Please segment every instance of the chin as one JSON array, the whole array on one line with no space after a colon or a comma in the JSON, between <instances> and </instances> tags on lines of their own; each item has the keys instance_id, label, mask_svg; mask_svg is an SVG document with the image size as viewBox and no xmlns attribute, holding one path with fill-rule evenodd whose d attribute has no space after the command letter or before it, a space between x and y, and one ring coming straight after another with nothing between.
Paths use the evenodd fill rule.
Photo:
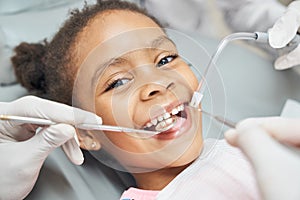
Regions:
<instances>
[{"instance_id":1,"label":"chin","mask_svg":"<svg viewBox=\"0 0 300 200\"><path fill-rule=\"evenodd\" d=\"M177 148L180 149L180 146L185 143L183 142L186 139L186 141L192 141L188 144L182 145L188 147L183 151L181 152L181 156L180 156L169 166L173 167L177 167L184 166L191 163L199 157L202 151L203 147L202 126L202 118L198 111L192 110L190 110L188 116L190 117L191 125L189 130L185 130L188 131L180 137L186 138L182 140L180 141L182 142L177 143Z\"/></svg>"},{"instance_id":2,"label":"chin","mask_svg":"<svg viewBox=\"0 0 300 200\"><path fill-rule=\"evenodd\" d=\"M203 146L202 137L201 138L201 143L199 142L199 138L195 138L194 144L180 157L169 166L171 167L177 167L184 166L191 163L199 157L202 151Z\"/></svg>"}]
</instances>

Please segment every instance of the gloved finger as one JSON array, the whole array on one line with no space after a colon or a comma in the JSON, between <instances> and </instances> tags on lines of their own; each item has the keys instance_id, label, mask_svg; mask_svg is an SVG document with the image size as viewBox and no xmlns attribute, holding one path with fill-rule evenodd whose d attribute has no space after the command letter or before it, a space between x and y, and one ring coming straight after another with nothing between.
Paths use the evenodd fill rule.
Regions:
<instances>
[{"instance_id":1,"label":"gloved finger","mask_svg":"<svg viewBox=\"0 0 300 200\"><path fill-rule=\"evenodd\" d=\"M235 129L230 129L224 133L225 138L229 144L230 143L233 146L237 146L238 144L238 134L237 129L239 129L241 133L245 132L249 131L248 130L261 125L268 122L272 119L278 118L280 117L263 117L259 118L248 118L238 122Z\"/></svg>"},{"instance_id":2,"label":"gloved finger","mask_svg":"<svg viewBox=\"0 0 300 200\"><path fill-rule=\"evenodd\" d=\"M4 141L14 141L12 142L22 141L31 138L34 134L35 133L28 129L27 128L26 130L27 126L23 128L22 126L16 126L6 121L0 121L0 138ZM30 128L29 126L28 128Z\"/></svg>"},{"instance_id":3,"label":"gloved finger","mask_svg":"<svg viewBox=\"0 0 300 200\"><path fill-rule=\"evenodd\" d=\"M296 154L286 147L279 143L270 136L265 130L258 126L251 126L251 128L243 129L231 130L231 133L229 135L233 133L235 136L236 145L240 148L251 162L256 174L262 193L263 199L298 199L294 197L299 197L299 189L290 191L290 186L294 184L299 185L300 182L298 176L299 172L300 162L299 158Z\"/></svg>"},{"instance_id":4,"label":"gloved finger","mask_svg":"<svg viewBox=\"0 0 300 200\"><path fill-rule=\"evenodd\" d=\"M60 146L68 141L73 138L76 133L75 129L73 126L66 124L58 124L45 128L44 128L40 131L33 137L26 141L25 142L26 144L27 142L30 147L32 147L32 155L34 158L38 158L45 159L49 154L52 150Z\"/></svg>"},{"instance_id":5,"label":"gloved finger","mask_svg":"<svg viewBox=\"0 0 300 200\"><path fill-rule=\"evenodd\" d=\"M63 104L47 100L32 96L27 96L19 99L9 104L6 104L6 107L2 109L3 114L16 115L41 118L49 119L56 122L61 123L65 123L74 125L84 123L97 123L102 124L102 119L93 113L89 112L76 108ZM1 103L4 104L6 103Z\"/></svg>"},{"instance_id":6,"label":"gloved finger","mask_svg":"<svg viewBox=\"0 0 300 200\"><path fill-rule=\"evenodd\" d=\"M283 143L287 143L294 146L300 146L300 136L299 132L300 128L300 118L298 119L291 119L279 117L265 117L263 118L250 118L242 121L238 123L236 127L237 129L233 129L229 130L225 133L225 136L229 143L233 145L233 146L237 146L237 130L238 129L241 132L247 131L247 129L251 129L256 126L258 126L266 131L270 136Z\"/></svg>"},{"instance_id":7,"label":"gloved finger","mask_svg":"<svg viewBox=\"0 0 300 200\"><path fill-rule=\"evenodd\" d=\"M261 127L267 131L270 135L280 142L289 144L290 145L296 146L300 147L300 136L299 132L300 128L300 118L298 119L278 118L274 118L264 121L261 125Z\"/></svg>"},{"instance_id":8,"label":"gloved finger","mask_svg":"<svg viewBox=\"0 0 300 200\"><path fill-rule=\"evenodd\" d=\"M293 163L294 161L295 153L290 156L290 150L282 144L277 141L273 138L271 136L266 130L258 126L252 126L251 128L245 129L241 129L231 130L227 135L231 140L234 135L234 141L235 145L241 149L246 155L248 157L255 168L261 170L261 169L270 170L269 168L271 165L274 170L275 165L279 166L278 160L288 160ZM299 159L299 158L295 159L295 163ZM297 163L298 166L300 164L299 160Z\"/></svg>"},{"instance_id":9,"label":"gloved finger","mask_svg":"<svg viewBox=\"0 0 300 200\"><path fill-rule=\"evenodd\" d=\"M5 139L8 141L12 141L17 142L23 141L28 139L35 135L36 131L36 129L40 127L40 126L32 124L21 124L20 126L20 122L19 122L4 121L0 122L0 138Z\"/></svg>"},{"instance_id":10,"label":"gloved finger","mask_svg":"<svg viewBox=\"0 0 300 200\"><path fill-rule=\"evenodd\" d=\"M300 25L300 2L298 1L294 1L296 2L292 2L288 7L287 10L283 16L277 20L273 27L268 31L269 35L269 42L271 47L276 48L282 48L288 44L294 37L295 36Z\"/></svg>"},{"instance_id":11,"label":"gloved finger","mask_svg":"<svg viewBox=\"0 0 300 200\"><path fill-rule=\"evenodd\" d=\"M300 65L300 45L298 45L295 49L287 54L283 55L276 59L276 60L274 64L275 69L280 70L282 70L290 68L295 66Z\"/></svg>"},{"instance_id":12,"label":"gloved finger","mask_svg":"<svg viewBox=\"0 0 300 200\"><path fill-rule=\"evenodd\" d=\"M17 135L23 135L19 133L22 131L22 127L20 126L15 126L9 122L5 121L0 121L0 138L4 141L14 141L14 142L18 141L17 137L14 136ZM30 133L31 132L25 129L24 132L24 136L25 135L29 135ZM30 138L29 136L28 138Z\"/></svg>"},{"instance_id":13,"label":"gloved finger","mask_svg":"<svg viewBox=\"0 0 300 200\"><path fill-rule=\"evenodd\" d=\"M255 126L248 129L238 129L236 130L235 143L237 147L238 147L252 160L258 163L264 163L265 159L274 157L274 153L275 155L277 154L273 152L275 151L270 151L270 149L276 149L281 146L280 144L273 139L271 137L266 131L258 126Z\"/></svg>"},{"instance_id":14,"label":"gloved finger","mask_svg":"<svg viewBox=\"0 0 300 200\"><path fill-rule=\"evenodd\" d=\"M238 143L237 141L238 139L238 134L236 130L237 129L231 129L227 130L224 134L224 137L227 142L231 145L235 147L237 147Z\"/></svg>"},{"instance_id":15,"label":"gloved finger","mask_svg":"<svg viewBox=\"0 0 300 200\"><path fill-rule=\"evenodd\" d=\"M73 164L77 165L81 165L83 163L84 159L82 152L79 146L78 141L76 142L75 140L77 139L72 139L66 142L66 143L62 145L62 149L63 149L66 155ZM75 133L75 138L77 137Z\"/></svg>"}]
</instances>

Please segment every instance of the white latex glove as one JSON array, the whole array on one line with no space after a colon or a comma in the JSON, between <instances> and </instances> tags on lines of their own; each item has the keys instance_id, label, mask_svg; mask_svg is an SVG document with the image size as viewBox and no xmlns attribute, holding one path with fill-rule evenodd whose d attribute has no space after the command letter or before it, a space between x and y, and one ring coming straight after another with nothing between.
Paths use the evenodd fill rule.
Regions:
<instances>
[{"instance_id":1,"label":"white latex glove","mask_svg":"<svg viewBox=\"0 0 300 200\"><path fill-rule=\"evenodd\" d=\"M237 125L236 129L232 129L226 132L225 135L226 140L231 144L240 148L249 159L253 166L256 173L258 183L264 200L280 200L284 199L293 200L300 200L300 156L299 152L300 144L300 119L286 119L278 117L273 117L271 118L266 118L248 119L243 121Z\"/></svg>"},{"instance_id":2,"label":"white latex glove","mask_svg":"<svg viewBox=\"0 0 300 200\"><path fill-rule=\"evenodd\" d=\"M56 148L62 145L66 154L72 162L78 165L82 164L84 158L80 149L74 138L76 134L75 128L69 124L92 123L102 123L102 120L94 114L62 104L46 100L31 96L27 96L10 103L4 103L0 102L0 114L24 116L49 119L62 124L58 124L42 128L36 135L35 133L37 126L5 121L0 121L0 195L0 199L24 199L32 189L36 181L42 165L48 155Z\"/></svg>"},{"instance_id":3,"label":"white latex glove","mask_svg":"<svg viewBox=\"0 0 300 200\"><path fill-rule=\"evenodd\" d=\"M300 26L300 1L298 0L299 1L294 1L290 3L284 15L278 19L272 28L268 30L269 36L269 42L272 48L282 48L286 46L295 36ZM281 70L289 68L296 66L300 64L300 45L298 45L298 47L292 51L286 54L281 56L275 61L274 65L275 69Z\"/></svg>"}]
</instances>

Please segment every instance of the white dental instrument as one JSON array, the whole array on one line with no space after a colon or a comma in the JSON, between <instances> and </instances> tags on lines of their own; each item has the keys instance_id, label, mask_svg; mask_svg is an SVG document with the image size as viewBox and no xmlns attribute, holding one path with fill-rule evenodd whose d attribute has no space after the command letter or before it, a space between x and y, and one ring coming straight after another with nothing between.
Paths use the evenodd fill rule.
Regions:
<instances>
[{"instance_id":1,"label":"white dental instrument","mask_svg":"<svg viewBox=\"0 0 300 200\"><path fill-rule=\"evenodd\" d=\"M154 131L150 131L146 130L129 128L125 127L107 125L97 124L86 124L85 123L81 124L75 125L75 127L83 130L100 130L118 132L135 133L139 133L147 135L149 137L153 136L159 133L160 132ZM8 115L0 115L0 121L11 121L20 123L24 123L31 124L48 126L52 125L57 124L57 123L47 119L36 118Z\"/></svg>"},{"instance_id":2,"label":"white dental instrument","mask_svg":"<svg viewBox=\"0 0 300 200\"><path fill-rule=\"evenodd\" d=\"M193 94L193 96L189 105L197 109L202 100L206 84L203 83L207 80L207 77L209 70L216 62L220 54L224 48L228 43L228 42L236 40L253 40L262 43L268 43L268 34L263 32L247 33L242 32L238 33L234 33L229 35L222 40L218 46L217 49L211 58L206 69L205 70L203 75L196 90ZM289 51L291 51L297 47L300 42L300 36L296 35L287 46L283 48Z\"/></svg>"}]
</instances>

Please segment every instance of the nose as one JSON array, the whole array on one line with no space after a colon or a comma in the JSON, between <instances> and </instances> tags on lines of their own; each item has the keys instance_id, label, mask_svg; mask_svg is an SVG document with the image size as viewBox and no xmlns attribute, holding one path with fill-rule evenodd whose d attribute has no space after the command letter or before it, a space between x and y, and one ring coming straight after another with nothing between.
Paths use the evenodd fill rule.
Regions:
<instances>
[{"instance_id":1,"label":"nose","mask_svg":"<svg viewBox=\"0 0 300 200\"><path fill-rule=\"evenodd\" d=\"M166 84L150 83L143 86L140 95L141 100L143 100L144 101L153 99L161 95L162 95L166 94L168 90L170 90L175 86L174 82L170 82L172 83Z\"/></svg>"}]
</instances>

